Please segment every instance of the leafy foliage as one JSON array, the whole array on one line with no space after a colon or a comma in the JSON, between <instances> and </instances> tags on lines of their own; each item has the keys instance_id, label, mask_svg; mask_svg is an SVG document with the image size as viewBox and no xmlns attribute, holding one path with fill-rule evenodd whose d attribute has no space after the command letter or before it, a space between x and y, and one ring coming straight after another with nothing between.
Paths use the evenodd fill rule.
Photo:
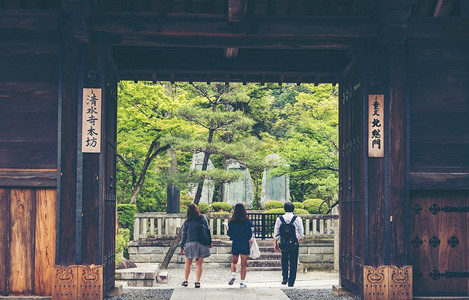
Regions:
<instances>
[{"instance_id":1,"label":"leafy foliage","mask_svg":"<svg viewBox=\"0 0 469 300\"><path fill-rule=\"evenodd\" d=\"M304 208L305 209L310 213L313 214L322 214L326 212L328 208L326 205L322 205L324 201L320 199L308 199L303 202Z\"/></svg>"},{"instance_id":2,"label":"leafy foliage","mask_svg":"<svg viewBox=\"0 0 469 300\"><path fill-rule=\"evenodd\" d=\"M284 208L274 208L272 209L270 209L263 212L265 213L284 214L285 214L285 212ZM294 212L296 214L308 214L310 213L306 210L302 209L296 209L295 207Z\"/></svg>"},{"instance_id":3,"label":"leafy foliage","mask_svg":"<svg viewBox=\"0 0 469 300\"><path fill-rule=\"evenodd\" d=\"M214 212L222 212L220 211L227 212L231 212L232 208L232 207L229 203L221 202L212 202L211 207Z\"/></svg>"},{"instance_id":4,"label":"leafy foliage","mask_svg":"<svg viewBox=\"0 0 469 300\"><path fill-rule=\"evenodd\" d=\"M210 209L209 205L206 203L199 203L198 207L199 207L200 212L203 214L207 213Z\"/></svg>"},{"instance_id":5,"label":"leafy foliage","mask_svg":"<svg viewBox=\"0 0 469 300\"><path fill-rule=\"evenodd\" d=\"M120 261L124 258L129 258L128 249L128 244L130 240L130 238L131 230L127 228L118 228L118 233L116 237L116 243L115 247L116 253L116 262L115 260L116 267Z\"/></svg>"},{"instance_id":6,"label":"leafy foliage","mask_svg":"<svg viewBox=\"0 0 469 300\"><path fill-rule=\"evenodd\" d=\"M237 180L240 174L236 172L226 172L223 167L227 159L235 159L250 170L255 186L255 208L259 208L262 173L267 166L264 159L267 154L278 153L286 163L271 170L272 176L287 174L290 178L291 201L300 202L310 198L322 198L329 201L337 199L338 179L338 121L337 88L330 85L285 85L281 87L271 84L263 86L256 84L243 85L237 84L196 84L140 83L120 82L119 87L118 126L118 153L126 162L118 160L117 191L119 203L128 203L132 199L144 167L145 157L167 145L176 150L178 174L168 175L169 160L164 151L159 152L149 164L136 200L138 211L164 211L166 204L166 186L169 182L181 188L181 212L188 204L184 200L188 182L197 183L206 179L215 180L215 201L221 201L223 183ZM206 151L215 166L215 170L189 173L193 151ZM213 130L212 140L208 144L208 133Z\"/></svg>"},{"instance_id":7,"label":"leafy foliage","mask_svg":"<svg viewBox=\"0 0 469 300\"><path fill-rule=\"evenodd\" d=\"M278 208L282 208L284 207L284 203L281 201L267 201L264 205L264 209L267 210Z\"/></svg>"},{"instance_id":8,"label":"leafy foliage","mask_svg":"<svg viewBox=\"0 0 469 300\"><path fill-rule=\"evenodd\" d=\"M301 202L292 202L296 210L297 209L304 209L304 204Z\"/></svg>"},{"instance_id":9,"label":"leafy foliage","mask_svg":"<svg viewBox=\"0 0 469 300\"><path fill-rule=\"evenodd\" d=\"M119 227L122 228L127 228L133 231L134 217L137 210L136 205L130 204L117 204L117 208Z\"/></svg>"}]
</instances>

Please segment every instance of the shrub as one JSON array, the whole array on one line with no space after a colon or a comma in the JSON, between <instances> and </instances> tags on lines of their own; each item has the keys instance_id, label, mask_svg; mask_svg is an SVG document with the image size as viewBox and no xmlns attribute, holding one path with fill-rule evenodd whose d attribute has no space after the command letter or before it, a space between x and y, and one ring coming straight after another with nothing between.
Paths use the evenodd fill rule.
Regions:
<instances>
[{"instance_id":1,"label":"shrub","mask_svg":"<svg viewBox=\"0 0 469 300\"><path fill-rule=\"evenodd\" d=\"M193 202L193 198L189 195L187 194L185 194L180 196L180 212L182 213L186 213L188 205L189 205Z\"/></svg>"},{"instance_id":2,"label":"shrub","mask_svg":"<svg viewBox=\"0 0 469 300\"><path fill-rule=\"evenodd\" d=\"M133 231L134 217L137 210L137 209L136 205L132 204L119 204L118 203L117 208L119 227L122 228L127 228L131 230L129 231Z\"/></svg>"},{"instance_id":3,"label":"shrub","mask_svg":"<svg viewBox=\"0 0 469 300\"><path fill-rule=\"evenodd\" d=\"M274 208L263 212L265 213L269 213L284 214L285 212L283 208ZM303 209L295 209L294 212L296 214L309 214L309 212Z\"/></svg>"},{"instance_id":4,"label":"shrub","mask_svg":"<svg viewBox=\"0 0 469 300\"><path fill-rule=\"evenodd\" d=\"M199 203L198 206L201 213L204 214L209 211L210 208L208 204L206 203Z\"/></svg>"},{"instance_id":5,"label":"shrub","mask_svg":"<svg viewBox=\"0 0 469 300\"><path fill-rule=\"evenodd\" d=\"M306 210L310 213L313 214L318 214L325 213L327 210L327 206L323 205L322 207L322 211L319 210L320 205L322 204L323 200L319 199L308 199L303 202L304 208Z\"/></svg>"},{"instance_id":6,"label":"shrub","mask_svg":"<svg viewBox=\"0 0 469 300\"><path fill-rule=\"evenodd\" d=\"M301 202L291 202L294 204L295 210L298 209L304 209L304 204Z\"/></svg>"},{"instance_id":7,"label":"shrub","mask_svg":"<svg viewBox=\"0 0 469 300\"><path fill-rule=\"evenodd\" d=\"M309 214L309 212L307 210L299 208L297 210L295 207L295 211L294 209L295 214Z\"/></svg>"},{"instance_id":8,"label":"shrub","mask_svg":"<svg viewBox=\"0 0 469 300\"><path fill-rule=\"evenodd\" d=\"M268 213L283 214L285 213L284 208L274 208L264 211L264 213Z\"/></svg>"},{"instance_id":9,"label":"shrub","mask_svg":"<svg viewBox=\"0 0 469 300\"><path fill-rule=\"evenodd\" d=\"M284 207L284 203L281 201L267 201L264 205L264 209L267 210L278 208L282 208Z\"/></svg>"},{"instance_id":10,"label":"shrub","mask_svg":"<svg viewBox=\"0 0 469 300\"><path fill-rule=\"evenodd\" d=\"M211 205L213 211L216 212L224 211L225 212L231 212L232 207L229 203L221 202L213 202Z\"/></svg>"},{"instance_id":11,"label":"shrub","mask_svg":"<svg viewBox=\"0 0 469 300\"><path fill-rule=\"evenodd\" d=\"M116 262L115 260L116 267L120 261L125 257L128 258L128 245L130 238L130 229L124 228L118 228L118 233L116 237L116 246L115 244L116 250L115 248L116 254Z\"/></svg>"}]
</instances>

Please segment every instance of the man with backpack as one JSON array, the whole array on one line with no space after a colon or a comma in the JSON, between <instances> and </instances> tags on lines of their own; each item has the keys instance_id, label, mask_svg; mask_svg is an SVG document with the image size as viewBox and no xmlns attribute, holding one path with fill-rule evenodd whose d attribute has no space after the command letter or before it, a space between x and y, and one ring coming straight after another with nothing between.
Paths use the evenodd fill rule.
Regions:
<instances>
[{"instance_id":1,"label":"man with backpack","mask_svg":"<svg viewBox=\"0 0 469 300\"><path fill-rule=\"evenodd\" d=\"M288 284L289 287L293 287L296 278L298 259L299 247L299 243L304 236L304 227L301 218L293 214L294 208L294 203L288 202L284 204L285 215L277 217L274 229L274 233L275 245L274 244L275 251L281 251L282 256L281 260L282 266L282 278L283 276L282 284Z\"/></svg>"}]
</instances>

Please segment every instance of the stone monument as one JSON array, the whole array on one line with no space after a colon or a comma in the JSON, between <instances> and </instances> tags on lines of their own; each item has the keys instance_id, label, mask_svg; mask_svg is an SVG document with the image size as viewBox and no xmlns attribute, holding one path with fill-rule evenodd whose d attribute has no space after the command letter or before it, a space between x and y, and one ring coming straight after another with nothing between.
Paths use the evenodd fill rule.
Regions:
<instances>
[{"instance_id":1,"label":"stone monument","mask_svg":"<svg viewBox=\"0 0 469 300\"><path fill-rule=\"evenodd\" d=\"M287 175L278 176L274 177L269 175L269 170L265 169L263 175L262 181L261 200L261 206L264 206L265 202L274 200L275 201L279 201L286 202L290 201L289 178ZM276 154L271 154L266 157L266 161L271 161L275 167L281 163L280 155Z\"/></svg>"},{"instance_id":2,"label":"stone monument","mask_svg":"<svg viewBox=\"0 0 469 300\"><path fill-rule=\"evenodd\" d=\"M204 180L201 198L199 203L206 203L210 205L212 202L214 191L214 185L213 181L209 180ZM196 170L201 171L202 169L204 154L203 152L193 154L190 170ZM194 198L196 193L198 184L192 184L189 189L188 194ZM214 169L214 166L210 159L208 160L207 170L211 170Z\"/></svg>"},{"instance_id":3,"label":"stone monument","mask_svg":"<svg viewBox=\"0 0 469 300\"><path fill-rule=\"evenodd\" d=\"M229 170L236 170L243 173L239 180L232 182L224 184L223 195L223 201L228 203L233 206L238 203L243 203L247 209L252 209L253 205L254 195L254 185L250 173L248 169L240 165L238 161L230 160L226 162L228 165L226 169Z\"/></svg>"}]
</instances>

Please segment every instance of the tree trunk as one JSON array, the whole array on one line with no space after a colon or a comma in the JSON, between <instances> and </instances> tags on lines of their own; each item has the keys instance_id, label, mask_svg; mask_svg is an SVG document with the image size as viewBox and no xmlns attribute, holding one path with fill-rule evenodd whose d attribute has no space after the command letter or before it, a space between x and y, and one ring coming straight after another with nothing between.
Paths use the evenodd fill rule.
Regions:
<instances>
[{"instance_id":1,"label":"tree trunk","mask_svg":"<svg viewBox=\"0 0 469 300\"><path fill-rule=\"evenodd\" d=\"M180 242L182 235L182 230L179 230L179 232L171 243L167 253L159 269L167 269L173 255ZM198 184L197 189L193 203L197 205L199 204L201 198L203 186L203 182ZM202 172L207 170L210 153L208 148L208 146L204 152L204 158L202 168ZM212 142L215 129L209 129L208 145Z\"/></svg>"}]
</instances>

